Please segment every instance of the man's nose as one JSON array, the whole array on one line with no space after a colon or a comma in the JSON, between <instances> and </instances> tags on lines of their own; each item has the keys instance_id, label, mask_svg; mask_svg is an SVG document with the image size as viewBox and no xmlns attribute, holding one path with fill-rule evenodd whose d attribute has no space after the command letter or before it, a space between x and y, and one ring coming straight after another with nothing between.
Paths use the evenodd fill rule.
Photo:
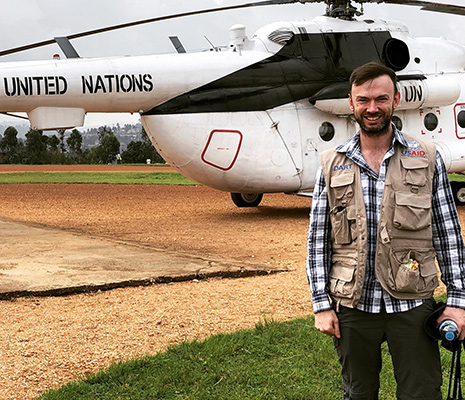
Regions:
<instances>
[{"instance_id":1,"label":"man's nose","mask_svg":"<svg viewBox=\"0 0 465 400\"><path fill-rule=\"evenodd\" d=\"M367 107L366 111L372 113L377 112L379 107L376 101L377 100L372 100L367 103Z\"/></svg>"}]
</instances>

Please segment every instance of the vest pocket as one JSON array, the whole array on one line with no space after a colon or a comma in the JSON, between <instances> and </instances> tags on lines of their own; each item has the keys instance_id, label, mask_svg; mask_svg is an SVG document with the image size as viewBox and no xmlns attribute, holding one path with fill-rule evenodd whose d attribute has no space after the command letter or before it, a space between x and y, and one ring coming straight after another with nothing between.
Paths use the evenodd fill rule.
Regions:
<instances>
[{"instance_id":1,"label":"vest pocket","mask_svg":"<svg viewBox=\"0 0 465 400\"><path fill-rule=\"evenodd\" d=\"M331 178L330 186L334 192L336 198L339 202L345 199L353 198L353 190L352 185L354 181L354 173L344 173L344 174L333 176Z\"/></svg>"},{"instance_id":2,"label":"vest pocket","mask_svg":"<svg viewBox=\"0 0 465 400\"><path fill-rule=\"evenodd\" d=\"M420 230L430 226L431 224L431 215L430 211L431 205L431 194L426 193L396 192L395 197L396 205L394 211L393 226L398 229L403 230Z\"/></svg>"},{"instance_id":3,"label":"vest pocket","mask_svg":"<svg viewBox=\"0 0 465 400\"><path fill-rule=\"evenodd\" d=\"M347 207L352 199L354 194L353 187L352 187L354 180L354 173L346 173L348 172L331 177L331 182L330 187L335 197L334 202L334 206L330 212L335 244L340 245L350 244L352 240L351 230L348 215Z\"/></svg>"},{"instance_id":4,"label":"vest pocket","mask_svg":"<svg viewBox=\"0 0 465 400\"><path fill-rule=\"evenodd\" d=\"M390 263L392 275L392 279L388 283L393 290L400 293L410 293L415 294L431 292L438 286L437 268L435 262L435 253L434 249L424 249L420 248L415 250L405 249L391 249L390 254Z\"/></svg>"},{"instance_id":5,"label":"vest pocket","mask_svg":"<svg viewBox=\"0 0 465 400\"><path fill-rule=\"evenodd\" d=\"M330 212L331 217L331 221L334 235L335 244L340 245L350 244L352 241L351 232L346 208L341 206L333 208Z\"/></svg>"},{"instance_id":6,"label":"vest pocket","mask_svg":"<svg viewBox=\"0 0 465 400\"><path fill-rule=\"evenodd\" d=\"M416 186L425 186L427 182L427 168L429 163L427 158L417 157L404 157L406 158L401 158L401 162L405 170L405 175L403 179L404 184Z\"/></svg>"},{"instance_id":7,"label":"vest pocket","mask_svg":"<svg viewBox=\"0 0 465 400\"><path fill-rule=\"evenodd\" d=\"M353 296L355 281L356 261L354 260L343 257L333 256L333 265L329 274L329 285L330 293L335 295L344 297L349 298Z\"/></svg>"}]
</instances>

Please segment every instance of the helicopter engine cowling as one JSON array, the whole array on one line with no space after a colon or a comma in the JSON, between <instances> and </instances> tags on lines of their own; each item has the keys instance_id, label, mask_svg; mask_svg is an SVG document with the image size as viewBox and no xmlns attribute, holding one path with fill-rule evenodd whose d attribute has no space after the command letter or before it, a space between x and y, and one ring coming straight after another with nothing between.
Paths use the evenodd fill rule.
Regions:
<instances>
[{"instance_id":1,"label":"helicopter engine cowling","mask_svg":"<svg viewBox=\"0 0 465 400\"><path fill-rule=\"evenodd\" d=\"M430 76L425 79L418 79L400 80L398 83L398 89L401 94L401 100L398 109L399 111L448 106L453 104L459 99L461 91L461 87L455 79L445 76ZM317 100L315 103L315 107L322 111L337 115L349 115L353 112L350 109L347 98L341 99Z\"/></svg>"},{"instance_id":2,"label":"helicopter engine cowling","mask_svg":"<svg viewBox=\"0 0 465 400\"><path fill-rule=\"evenodd\" d=\"M447 170L450 172L460 172L465 171L465 155L463 152L463 146L458 146L456 142L440 142L436 143L437 149L440 153L442 157Z\"/></svg>"},{"instance_id":3,"label":"helicopter engine cowling","mask_svg":"<svg viewBox=\"0 0 465 400\"><path fill-rule=\"evenodd\" d=\"M424 80L407 80L398 82L398 89L401 94L401 100L398 109L403 110L438 107L446 106L454 104L459 98L461 91L460 85L455 79L445 76L431 76Z\"/></svg>"}]
</instances>

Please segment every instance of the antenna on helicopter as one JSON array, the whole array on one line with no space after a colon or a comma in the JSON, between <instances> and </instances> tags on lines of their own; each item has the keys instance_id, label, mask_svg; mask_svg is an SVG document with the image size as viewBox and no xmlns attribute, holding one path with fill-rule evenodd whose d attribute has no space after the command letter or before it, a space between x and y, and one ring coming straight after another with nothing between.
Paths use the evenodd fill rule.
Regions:
<instances>
[{"instance_id":1,"label":"antenna on helicopter","mask_svg":"<svg viewBox=\"0 0 465 400\"><path fill-rule=\"evenodd\" d=\"M215 46L208 38L205 34L204 37L209 44L210 44L211 48L211 50L217 52L219 51L219 47Z\"/></svg>"}]
</instances>

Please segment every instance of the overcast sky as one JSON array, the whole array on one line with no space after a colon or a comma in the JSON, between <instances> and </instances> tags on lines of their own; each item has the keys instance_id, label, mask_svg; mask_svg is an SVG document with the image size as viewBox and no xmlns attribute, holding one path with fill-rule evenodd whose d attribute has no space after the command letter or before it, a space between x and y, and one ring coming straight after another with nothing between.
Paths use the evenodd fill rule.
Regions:
<instances>
[{"instance_id":1,"label":"overcast sky","mask_svg":"<svg viewBox=\"0 0 465 400\"><path fill-rule=\"evenodd\" d=\"M246 3L248 1L213 0L41 0L16 0L3 2L0 17L0 50L98 28L137 20L229 5ZM82 57L91 57L145 54L175 52L168 36L178 36L188 52L200 50L210 47L204 35L216 46L228 44L228 30L230 26L239 23L247 26L247 33L249 37L260 27L271 22L283 20L310 20L324 13L325 4L292 4L294 5L260 7L188 17L125 29L118 31L75 40L73 44ZM442 36L465 45L465 36L463 32L465 17L421 11L419 7L389 5L369 4L365 6L365 18L377 18L400 21L409 27L412 36ZM4 57L2 61L42 59L50 58L56 53L61 53L57 45L51 45L44 48ZM90 116L86 117L86 125L90 126L115 123L136 123L139 116L113 115L109 118L102 115ZM463 5L463 1L457 0L436 2ZM0 115L0 123L5 122L11 123L12 119Z\"/></svg>"}]
</instances>

